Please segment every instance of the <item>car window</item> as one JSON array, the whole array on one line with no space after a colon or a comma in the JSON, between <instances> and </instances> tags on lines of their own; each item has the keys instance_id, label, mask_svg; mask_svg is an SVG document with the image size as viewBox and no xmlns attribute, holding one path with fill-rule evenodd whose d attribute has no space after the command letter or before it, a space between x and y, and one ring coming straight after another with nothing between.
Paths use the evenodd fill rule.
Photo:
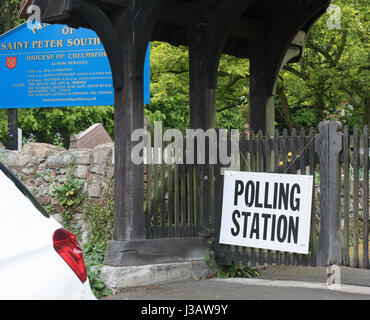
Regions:
<instances>
[{"instance_id":1,"label":"car window","mask_svg":"<svg viewBox=\"0 0 370 320\"><path fill-rule=\"evenodd\" d=\"M24 195L41 214L48 218L50 218L49 214L47 212L31 193L15 175L0 162L0 171L3 172L8 179L13 182L17 189Z\"/></svg>"}]
</instances>

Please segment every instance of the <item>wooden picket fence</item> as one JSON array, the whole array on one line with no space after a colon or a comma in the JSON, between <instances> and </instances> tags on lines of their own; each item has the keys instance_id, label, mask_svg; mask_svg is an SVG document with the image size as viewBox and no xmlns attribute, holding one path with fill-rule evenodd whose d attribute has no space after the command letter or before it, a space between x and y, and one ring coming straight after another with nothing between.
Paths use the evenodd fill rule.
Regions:
<instances>
[{"instance_id":1,"label":"wooden picket fence","mask_svg":"<svg viewBox=\"0 0 370 320\"><path fill-rule=\"evenodd\" d=\"M340 230L342 238L343 258L343 264L347 266L369 268L369 136L367 126L363 130L362 136L356 126L352 136L350 136L348 128L344 128L343 139L343 150L340 160L342 164L341 170L342 184L342 194L340 206L341 222Z\"/></svg>"},{"instance_id":2,"label":"wooden picket fence","mask_svg":"<svg viewBox=\"0 0 370 320\"><path fill-rule=\"evenodd\" d=\"M210 165L183 165L149 164L145 165L145 210L147 239L206 236L213 239L213 245L218 263L227 265L233 262L241 262L245 265L251 266L267 264L274 264L315 266L322 219L322 214L326 214L325 200L320 192L320 185L324 186L323 177L328 175L320 164L320 156L316 149L322 138L312 129L306 130L302 128L301 132L284 130L281 135L277 130L273 135L265 135L261 133L243 132L240 137L239 148L240 152L239 171L264 172L309 175L314 176L314 183L310 239L310 253L306 255L218 244L219 236L223 189L223 177L220 173L222 168L222 164ZM369 268L369 158L369 141L368 128L364 127L361 135L357 127L351 136L347 127L341 134L342 152L337 160L340 171L340 185L336 196L338 200L339 228L342 264L348 266Z\"/></svg>"}]
</instances>

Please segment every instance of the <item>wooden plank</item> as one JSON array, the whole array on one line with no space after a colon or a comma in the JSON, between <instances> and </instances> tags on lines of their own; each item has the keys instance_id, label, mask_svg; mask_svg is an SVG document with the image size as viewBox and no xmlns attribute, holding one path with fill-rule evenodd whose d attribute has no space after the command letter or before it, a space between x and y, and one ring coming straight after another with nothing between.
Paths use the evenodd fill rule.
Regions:
<instances>
[{"instance_id":1,"label":"wooden plank","mask_svg":"<svg viewBox=\"0 0 370 320\"><path fill-rule=\"evenodd\" d=\"M174 216L175 232L175 236L178 237L180 233L179 226L180 228L180 193L179 166L175 164L174 167Z\"/></svg>"},{"instance_id":2,"label":"wooden plank","mask_svg":"<svg viewBox=\"0 0 370 320\"><path fill-rule=\"evenodd\" d=\"M266 134L266 136L264 140L264 145L265 165L265 171L266 173L270 173L272 171L271 168L271 144L270 133L267 129ZM267 264L271 265L272 263L272 252L271 250L267 250Z\"/></svg>"},{"instance_id":3,"label":"wooden plank","mask_svg":"<svg viewBox=\"0 0 370 320\"><path fill-rule=\"evenodd\" d=\"M173 181L173 165L172 165L168 167L168 222L168 231L169 237L173 237L175 233L174 230L174 203L173 186L174 182Z\"/></svg>"},{"instance_id":4,"label":"wooden plank","mask_svg":"<svg viewBox=\"0 0 370 320\"><path fill-rule=\"evenodd\" d=\"M257 172L263 172L264 170L264 160L263 147L263 143L262 138L263 140L263 134L261 130L258 131L256 150L257 152ZM258 262L261 266L262 265L265 263L265 251L262 249L258 249Z\"/></svg>"},{"instance_id":5,"label":"wooden plank","mask_svg":"<svg viewBox=\"0 0 370 320\"><path fill-rule=\"evenodd\" d=\"M252 129L250 132L249 146L250 164L250 168L251 172L255 172L256 170L255 166L256 152L254 138L254 132ZM254 248L250 248L250 261L253 266L256 265L256 251Z\"/></svg>"},{"instance_id":6,"label":"wooden plank","mask_svg":"<svg viewBox=\"0 0 370 320\"><path fill-rule=\"evenodd\" d=\"M296 130L294 127L291 131L291 143L290 148L291 152L291 156L290 160L291 160L290 166L291 164L290 172L296 174L297 172L297 166L299 162L298 163L297 156L297 137ZM297 253L294 253L293 256L293 263L296 267L299 264L298 257Z\"/></svg>"},{"instance_id":7,"label":"wooden plank","mask_svg":"<svg viewBox=\"0 0 370 320\"><path fill-rule=\"evenodd\" d=\"M280 162L279 145L279 139L280 141L279 131L277 130L275 130L274 137L274 171L275 173L279 173L280 171Z\"/></svg>"},{"instance_id":8,"label":"wooden plank","mask_svg":"<svg viewBox=\"0 0 370 320\"><path fill-rule=\"evenodd\" d=\"M349 238L350 233L349 226L349 178L350 180L349 173L350 162L349 155L349 130L347 125L344 129L343 140L343 179L344 179L343 183L344 203L343 211L344 225L344 255L343 259L345 265L349 266L349 245L350 247Z\"/></svg>"},{"instance_id":9,"label":"wooden plank","mask_svg":"<svg viewBox=\"0 0 370 320\"><path fill-rule=\"evenodd\" d=\"M152 165L150 160L149 162L148 160L147 171L147 178L146 195L147 207L146 224L146 231L147 237L148 239L152 239L152 227L151 223L152 211ZM151 157L151 153L152 152L148 151L148 159L149 161L149 157Z\"/></svg>"},{"instance_id":10,"label":"wooden plank","mask_svg":"<svg viewBox=\"0 0 370 320\"><path fill-rule=\"evenodd\" d=\"M313 182L314 188L313 187L312 206L311 222L310 243L311 252L310 255L310 264L312 267L316 266L316 233L317 235L316 226L316 219L315 196L315 187L316 189L315 182L316 184L315 177L315 146L314 133L314 129L311 127L309 131L309 136L308 138L310 143L309 150L309 174L314 177L313 178Z\"/></svg>"},{"instance_id":11,"label":"wooden plank","mask_svg":"<svg viewBox=\"0 0 370 320\"><path fill-rule=\"evenodd\" d=\"M358 267L359 265L359 207L359 169L360 165L359 160L359 131L357 125L354 128L354 146L353 153L354 151L353 161L354 159L353 166L354 181L353 194L353 198L354 220L354 231L353 235L354 257L354 267Z\"/></svg>"},{"instance_id":12,"label":"wooden plank","mask_svg":"<svg viewBox=\"0 0 370 320\"><path fill-rule=\"evenodd\" d=\"M241 132L241 139L239 144L240 160L240 171L247 172L249 168L247 149L247 138L246 131ZM248 262L248 258L247 249L245 246L241 248L240 257L240 258L245 266ZM217 197L217 194L215 194L215 197Z\"/></svg>"},{"instance_id":13,"label":"wooden plank","mask_svg":"<svg viewBox=\"0 0 370 320\"><path fill-rule=\"evenodd\" d=\"M187 216L186 195L186 179L187 175L186 170L186 166L184 165L180 165L181 170L180 185L180 195L181 215L181 236L183 237L187 236L187 229L188 221Z\"/></svg>"},{"instance_id":14,"label":"wooden plank","mask_svg":"<svg viewBox=\"0 0 370 320\"><path fill-rule=\"evenodd\" d=\"M313 268L316 264L316 218L315 195L316 185L315 176L315 142L314 135L315 137L314 129L311 127L308 136L308 140L310 141L310 145L308 149L309 174L313 176L313 180L312 203L311 223L310 242L310 259L309 263Z\"/></svg>"},{"instance_id":15,"label":"wooden plank","mask_svg":"<svg viewBox=\"0 0 370 320\"><path fill-rule=\"evenodd\" d=\"M195 222L194 211L195 213L194 206L194 181L193 183L194 175L194 166L192 165L188 165L188 168L187 173L188 171L187 180L187 187L188 193L187 191L188 204L189 224L189 231L192 236L196 235L195 234Z\"/></svg>"},{"instance_id":16,"label":"wooden plank","mask_svg":"<svg viewBox=\"0 0 370 320\"><path fill-rule=\"evenodd\" d=\"M316 148L320 158L320 206L321 210L320 215L320 230L317 253L317 264L320 266L326 266L329 264L340 264L342 259L340 239L339 238L339 229L340 223L338 209L339 211L339 203L341 192L340 187L339 156L342 150L342 142L341 123L333 121L324 121L319 124L319 131L320 133L317 137L317 143Z\"/></svg>"},{"instance_id":17,"label":"wooden plank","mask_svg":"<svg viewBox=\"0 0 370 320\"><path fill-rule=\"evenodd\" d=\"M274 137L274 147L273 145L274 151L274 172L276 173L280 172L280 159L279 146L280 138L279 131L277 130L275 130ZM280 265L280 253L279 251L275 251L275 263L278 265Z\"/></svg>"},{"instance_id":18,"label":"wooden plank","mask_svg":"<svg viewBox=\"0 0 370 320\"><path fill-rule=\"evenodd\" d=\"M160 188L159 190L158 177L159 173L158 166L160 165L154 164L153 167L154 167L153 178L153 195L152 216L152 220L153 236L154 238L158 238L158 226L159 222L158 218L159 212L158 208L159 202Z\"/></svg>"},{"instance_id":19,"label":"wooden plank","mask_svg":"<svg viewBox=\"0 0 370 320\"><path fill-rule=\"evenodd\" d=\"M369 222L368 224L369 218L369 137L368 128L369 127L365 126L363 132L363 170L364 174L363 183L363 239L363 267L369 269Z\"/></svg>"},{"instance_id":20,"label":"wooden plank","mask_svg":"<svg viewBox=\"0 0 370 320\"><path fill-rule=\"evenodd\" d=\"M284 174L286 173L288 166L288 134L287 129L283 129L281 143L281 147L283 154L283 164L282 169ZM285 252L281 254L284 256L284 265L288 265L289 263L288 258L288 254L289 253Z\"/></svg>"},{"instance_id":21,"label":"wooden plank","mask_svg":"<svg viewBox=\"0 0 370 320\"><path fill-rule=\"evenodd\" d=\"M196 206L196 217L197 229L197 233L201 232L201 226L202 228L201 220L202 200L202 192L201 183L202 183L200 174L200 170L199 165L195 165L195 183L194 185L196 197L195 196Z\"/></svg>"},{"instance_id":22,"label":"wooden plank","mask_svg":"<svg viewBox=\"0 0 370 320\"><path fill-rule=\"evenodd\" d=\"M302 175L306 175L306 156L307 152L302 150L304 150L306 146L306 141L305 130L302 126L298 140L298 145L299 159L296 161L299 163L300 173ZM298 258L298 264L301 265L308 265L308 255L299 255Z\"/></svg>"},{"instance_id":23,"label":"wooden plank","mask_svg":"<svg viewBox=\"0 0 370 320\"><path fill-rule=\"evenodd\" d=\"M161 238L165 238L166 236L165 232L166 218L167 218L166 211L166 196L167 192L166 177L166 166L163 160L162 162L160 171L161 189L161 200L160 211L161 209L160 224L161 228L160 229L160 234Z\"/></svg>"}]
</instances>

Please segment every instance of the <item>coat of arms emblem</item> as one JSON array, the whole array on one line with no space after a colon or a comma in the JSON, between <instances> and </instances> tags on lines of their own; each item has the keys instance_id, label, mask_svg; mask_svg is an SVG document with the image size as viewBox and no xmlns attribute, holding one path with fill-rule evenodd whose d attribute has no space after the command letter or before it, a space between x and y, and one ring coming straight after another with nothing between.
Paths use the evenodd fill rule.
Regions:
<instances>
[{"instance_id":1,"label":"coat of arms emblem","mask_svg":"<svg viewBox=\"0 0 370 320\"><path fill-rule=\"evenodd\" d=\"M6 66L10 69L14 69L17 65L17 57L6 57Z\"/></svg>"}]
</instances>

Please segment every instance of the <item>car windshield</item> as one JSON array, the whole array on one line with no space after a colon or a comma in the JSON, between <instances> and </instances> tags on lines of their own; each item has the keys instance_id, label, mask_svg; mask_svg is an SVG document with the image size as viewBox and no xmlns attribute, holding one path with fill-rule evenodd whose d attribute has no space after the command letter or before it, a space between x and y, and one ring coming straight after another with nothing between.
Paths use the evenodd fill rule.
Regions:
<instances>
[{"instance_id":1,"label":"car windshield","mask_svg":"<svg viewBox=\"0 0 370 320\"><path fill-rule=\"evenodd\" d=\"M48 218L50 217L48 213L47 212L31 193L15 175L0 162L0 171L5 174L5 175L8 179L12 181L19 191L27 198L28 198L35 208L43 215Z\"/></svg>"}]
</instances>

